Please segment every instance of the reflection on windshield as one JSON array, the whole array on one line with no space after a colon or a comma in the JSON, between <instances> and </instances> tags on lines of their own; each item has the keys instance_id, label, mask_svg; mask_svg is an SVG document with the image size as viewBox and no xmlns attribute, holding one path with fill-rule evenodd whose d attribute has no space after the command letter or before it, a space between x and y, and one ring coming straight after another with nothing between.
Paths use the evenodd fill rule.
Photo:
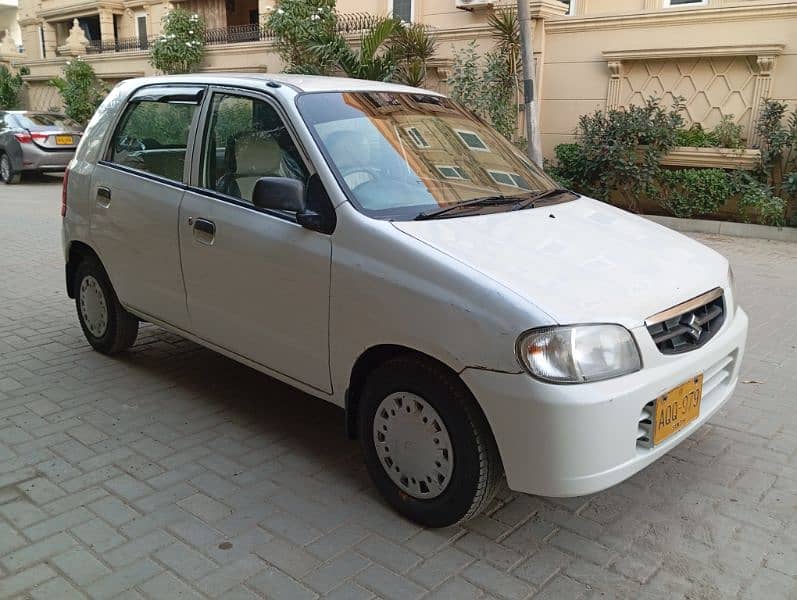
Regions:
<instances>
[{"instance_id":1,"label":"reflection on windshield","mask_svg":"<svg viewBox=\"0 0 797 600\"><path fill-rule=\"evenodd\" d=\"M500 135L474 119L449 99L430 95L380 92L354 93L309 93L300 97L299 108L356 204L367 213L388 218L411 218L430 208L443 207L485 196L514 196L531 191L536 192L554 188L555 184Z\"/></svg>"}]
</instances>

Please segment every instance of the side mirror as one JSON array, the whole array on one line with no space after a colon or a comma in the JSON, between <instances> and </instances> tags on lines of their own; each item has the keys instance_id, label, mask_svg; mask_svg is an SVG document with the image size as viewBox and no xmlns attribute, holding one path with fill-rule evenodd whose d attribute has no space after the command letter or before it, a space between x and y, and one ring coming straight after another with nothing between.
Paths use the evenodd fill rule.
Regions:
<instances>
[{"instance_id":1,"label":"side mirror","mask_svg":"<svg viewBox=\"0 0 797 600\"><path fill-rule=\"evenodd\" d=\"M299 213L305 211L305 188L303 183L295 179L282 177L262 177L257 180L254 187L252 198L253 204L259 208L283 210Z\"/></svg>"}]
</instances>

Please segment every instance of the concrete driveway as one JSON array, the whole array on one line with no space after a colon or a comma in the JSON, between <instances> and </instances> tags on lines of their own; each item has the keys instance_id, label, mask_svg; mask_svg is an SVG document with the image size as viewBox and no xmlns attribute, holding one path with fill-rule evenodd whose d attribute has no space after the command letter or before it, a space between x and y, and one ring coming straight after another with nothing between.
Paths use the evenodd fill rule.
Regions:
<instances>
[{"instance_id":1,"label":"concrete driveway","mask_svg":"<svg viewBox=\"0 0 797 600\"><path fill-rule=\"evenodd\" d=\"M582 499L554 500L503 492L486 516L451 530L425 530L397 517L378 499L363 470L357 444L344 439L341 411L153 326L144 326L133 350L111 359L89 350L64 289L60 236L60 186L48 178L0 188L0 598L309 598L557 598L748 598L773 600L797 595L797 245L743 239L700 237L733 260L739 297L752 319L742 385L725 409L684 444L656 464L611 490Z\"/></svg>"}]
</instances>

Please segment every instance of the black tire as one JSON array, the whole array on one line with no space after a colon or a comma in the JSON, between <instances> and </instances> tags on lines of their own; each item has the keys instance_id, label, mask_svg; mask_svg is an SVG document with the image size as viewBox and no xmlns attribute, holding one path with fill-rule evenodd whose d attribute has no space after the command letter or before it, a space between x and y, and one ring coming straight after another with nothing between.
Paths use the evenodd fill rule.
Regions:
<instances>
[{"instance_id":1,"label":"black tire","mask_svg":"<svg viewBox=\"0 0 797 600\"><path fill-rule=\"evenodd\" d=\"M371 373L365 382L359 402L358 431L367 469L376 487L391 506L408 519L427 527L446 527L472 518L485 509L493 498L503 480L503 470L494 438L487 422L471 393L459 378L435 362L411 355L404 355L386 361ZM373 426L377 410L382 400L397 392L416 394L433 407L445 424L453 451L453 470L448 483L440 495L427 499L413 497L400 488L388 475L375 447Z\"/></svg>"},{"instance_id":2,"label":"black tire","mask_svg":"<svg viewBox=\"0 0 797 600\"><path fill-rule=\"evenodd\" d=\"M111 355L124 351L134 344L138 333L139 322L137 318L125 310L120 304L107 275L103 267L96 259L88 257L82 260L76 270L74 283L75 301L80 325L87 340L94 349L104 354ZM107 316L105 328L101 335L95 335L90 329L81 310L81 292L84 281L88 284L93 282L88 278L93 278L97 283L107 309Z\"/></svg>"},{"instance_id":3,"label":"black tire","mask_svg":"<svg viewBox=\"0 0 797 600\"><path fill-rule=\"evenodd\" d=\"M0 152L0 180L6 184L16 184L20 182L22 173L14 171L10 161L10 159L6 153Z\"/></svg>"}]
</instances>

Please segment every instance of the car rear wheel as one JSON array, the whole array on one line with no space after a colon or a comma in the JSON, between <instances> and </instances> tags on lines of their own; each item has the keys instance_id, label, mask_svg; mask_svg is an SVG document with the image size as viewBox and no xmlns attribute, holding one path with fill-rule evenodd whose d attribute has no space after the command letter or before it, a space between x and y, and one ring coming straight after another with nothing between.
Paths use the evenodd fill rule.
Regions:
<instances>
[{"instance_id":1,"label":"car rear wheel","mask_svg":"<svg viewBox=\"0 0 797 600\"><path fill-rule=\"evenodd\" d=\"M97 260L88 257L80 263L75 274L75 298L79 321L85 337L94 349L102 353L111 355L127 349L135 342L138 331L138 319L125 310L120 304L104 270Z\"/></svg>"},{"instance_id":2,"label":"car rear wheel","mask_svg":"<svg viewBox=\"0 0 797 600\"><path fill-rule=\"evenodd\" d=\"M15 184L20 182L21 178L21 173L14 171L11 164L10 159L6 153L0 153L0 179L6 184Z\"/></svg>"},{"instance_id":3,"label":"car rear wheel","mask_svg":"<svg viewBox=\"0 0 797 600\"><path fill-rule=\"evenodd\" d=\"M484 416L467 388L455 375L432 361L408 355L389 360L376 369L365 382L359 404L359 435L368 471L377 488L390 505L404 516L424 526L445 527L474 517L488 506L503 479L503 472L494 439Z\"/></svg>"}]
</instances>

